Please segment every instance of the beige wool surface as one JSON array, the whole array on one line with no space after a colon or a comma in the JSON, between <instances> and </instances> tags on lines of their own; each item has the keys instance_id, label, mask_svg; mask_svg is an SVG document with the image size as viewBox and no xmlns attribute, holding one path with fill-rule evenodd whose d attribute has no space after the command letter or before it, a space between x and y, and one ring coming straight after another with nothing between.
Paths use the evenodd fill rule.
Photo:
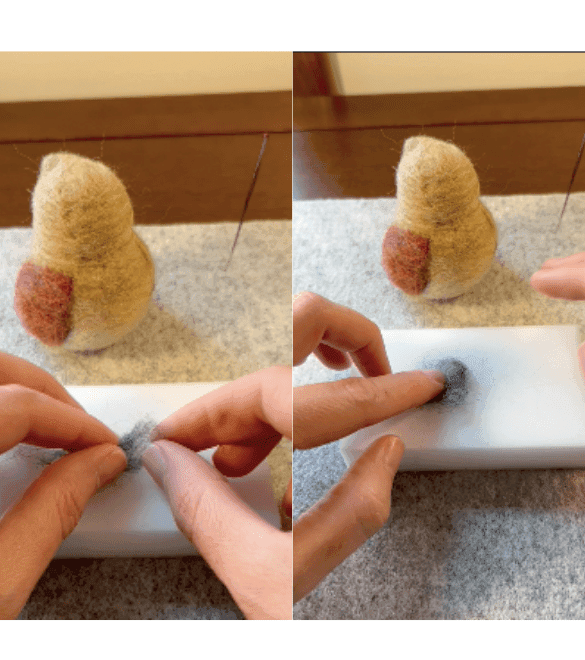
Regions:
<instances>
[{"instance_id":1,"label":"beige wool surface","mask_svg":"<svg viewBox=\"0 0 585 660\"><path fill-rule=\"evenodd\" d=\"M400 162L396 173L397 193L397 205L393 223L397 227L407 230L430 241L429 283L420 296L430 299L449 299L460 295L475 286L489 270L497 247L497 230L491 214L480 201L480 183L473 164L463 151L454 144L425 136L415 136L405 141Z\"/></svg>"},{"instance_id":2,"label":"beige wool surface","mask_svg":"<svg viewBox=\"0 0 585 660\"><path fill-rule=\"evenodd\" d=\"M31 254L28 260L34 265L48 267L73 279L73 304L71 310L70 331L61 348L77 351L98 350L112 345L133 329L146 315L150 298L154 288L154 264L148 249L133 229L134 217L131 201L124 185L115 172L101 162L66 152L45 155L41 163L38 179L32 195L33 232Z\"/></svg>"}]
</instances>

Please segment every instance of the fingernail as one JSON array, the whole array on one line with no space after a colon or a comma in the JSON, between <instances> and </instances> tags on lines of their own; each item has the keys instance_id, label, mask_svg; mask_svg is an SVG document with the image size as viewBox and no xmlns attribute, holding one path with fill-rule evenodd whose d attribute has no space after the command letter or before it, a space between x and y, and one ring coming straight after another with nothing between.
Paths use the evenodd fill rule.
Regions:
<instances>
[{"instance_id":1,"label":"fingernail","mask_svg":"<svg viewBox=\"0 0 585 660\"><path fill-rule=\"evenodd\" d=\"M164 478L167 470L166 461L159 447L157 447L156 443L151 443L151 444L142 456L142 464L150 475L160 488L164 491Z\"/></svg>"},{"instance_id":2,"label":"fingernail","mask_svg":"<svg viewBox=\"0 0 585 660\"><path fill-rule=\"evenodd\" d=\"M101 487L107 484L124 471L127 464L126 456L122 449L114 445L111 449L98 464L98 474Z\"/></svg>"},{"instance_id":3,"label":"fingernail","mask_svg":"<svg viewBox=\"0 0 585 660\"><path fill-rule=\"evenodd\" d=\"M445 384L445 377L443 373L437 370L423 370L422 373L439 385L444 386Z\"/></svg>"}]
</instances>

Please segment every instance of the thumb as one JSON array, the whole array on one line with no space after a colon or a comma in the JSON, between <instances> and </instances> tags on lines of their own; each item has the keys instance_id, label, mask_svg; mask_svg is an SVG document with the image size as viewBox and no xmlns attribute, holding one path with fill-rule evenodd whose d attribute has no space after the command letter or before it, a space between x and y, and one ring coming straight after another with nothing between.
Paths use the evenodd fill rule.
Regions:
<instances>
[{"instance_id":1,"label":"thumb","mask_svg":"<svg viewBox=\"0 0 585 660\"><path fill-rule=\"evenodd\" d=\"M345 474L339 483L320 501L300 517L293 529L294 539L294 602L298 601L306 595L330 572L358 548L387 522L390 512L391 488L404 451L404 444L397 436L383 436L370 446Z\"/></svg>"},{"instance_id":2,"label":"thumb","mask_svg":"<svg viewBox=\"0 0 585 660\"><path fill-rule=\"evenodd\" d=\"M124 452L112 443L103 443L68 455L45 468L37 480L27 489L22 499L0 520L0 618L11 618L20 612L32 590L53 557L62 541L71 533L79 521L87 503L100 487L112 480L124 470L126 463Z\"/></svg>"},{"instance_id":3,"label":"thumb","mask_svg":"<svg viewBox=\"0 0 585 660\"><path fill-rule=\"evenodd\" d=\"M220 580L224 583L247 618L268 618L287 619L291 617L292 569L292 547L290 535L274 528L243 502L220 472L190 449L169 440L160 440L151 444L142 458L143 465L166 496L178 528L199 551Z\"/></svg>"}]
</instances>

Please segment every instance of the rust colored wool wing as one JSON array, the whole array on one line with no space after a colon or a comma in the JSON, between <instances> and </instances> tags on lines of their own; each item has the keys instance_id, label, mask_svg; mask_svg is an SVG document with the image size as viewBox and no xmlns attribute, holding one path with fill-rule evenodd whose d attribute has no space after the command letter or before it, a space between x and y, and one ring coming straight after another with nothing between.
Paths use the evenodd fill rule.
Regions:
<instances>
[{"instance_id":1,"label":"rust colored wool wing","mask_svg":"<svg viewBox=\"0 0 585 660\"><path fill-rule=\"evenodd\" d=\"M46 267L37 266L25 261L17 276L14 304L15 310L24 328L31 334L49 346L59 346L64 342L71 329L71 309L73 298L73 281L70 277Z\"/></svg>"},{"instance_id":2,"label":"rust colored wool wing","mask_svg":"<svg viewBox=\"0 0 585 660\"><path fill-rule=\"evenodd\" d=\"M382 254L382 264L391 282L406 293L412 295L419 295L426 287L429 280L430 246L430 241L407 230L391 226L384 235Z\"/></svg>"}]
</instances>

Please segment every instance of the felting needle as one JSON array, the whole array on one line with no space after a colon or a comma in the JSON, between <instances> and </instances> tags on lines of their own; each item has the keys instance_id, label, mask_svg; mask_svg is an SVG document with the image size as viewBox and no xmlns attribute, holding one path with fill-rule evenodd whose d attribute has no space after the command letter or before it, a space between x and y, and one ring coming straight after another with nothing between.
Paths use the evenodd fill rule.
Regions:
<instances>
[{"instance_id":1,"label":"felting needle","mask_svg":"<svg viewBox=\"0 0 585 660\"><path fill-rule=\"evenodd\" d=\"M268 140L269 134L264 132L263 136L263 140L257 161L253 175L252 180L244 205L238 227L229 258L224 270L226 272L231 260L241 229L245 214L254 189L263 154Z\"/></svg>"},{"instance_id":2,"label":"felting needle","mask_svg":"<svg viewBox=\"0 0 585 660\"><path fill-rule=\"evenodd\" d=\"M556 230L557 232L560 227L562 218L564 214L569 198L570 193L578 170L584 149L585 145L585 134L584 134L577 158L571 178L569 186L562 209Z\"/></svg>"}]
</instances>

